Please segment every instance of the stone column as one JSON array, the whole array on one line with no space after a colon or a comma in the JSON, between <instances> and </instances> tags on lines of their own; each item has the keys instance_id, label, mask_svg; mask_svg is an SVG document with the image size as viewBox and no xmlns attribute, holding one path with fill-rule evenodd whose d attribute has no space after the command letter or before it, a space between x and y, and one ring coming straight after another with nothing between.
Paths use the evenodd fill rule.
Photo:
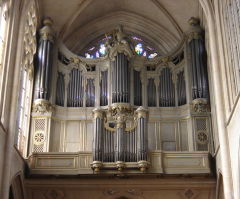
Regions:
<instances>
[{"instance_id":1,"label":"stone column","mask_svg":"<svg viewBox=\"0 0 240 199\"><path fill-rule=\"evenodd\" d=\"M97 108L93 110L94 121L94 130L93 147L93 160L92 167L94 171L99 171L102 166L103 152L103 110Z\"/></svg>"},{"instance_id":2,"label":"stone column","mask_svg":"<svg viewBox=\"0 0 240 199\"><path fill-rule=\"evenodd\" d=\"M223 81L221 75L221 68L223 67L222 63L219 58L219 46L218 44L220 40L216 39L221 37L216 37L222 32L217 32L219 27L215 24L219 24L219 21L215 14L219 15L218 8L214 11L212 6L212 2L209 0L200 0L199 2L203 9L207 19L207 23L209 34L209 48L211 55L211 66L212 70L211 77L215 98L214 102L216 107L216 119L217 123L220 146L221 164L224 186L224 199L234 199L233 192L232 177L231 164L230 153L228 139L228 133L226 127L225 115L224 108L224 99L222 95L223 89Z\"/></svg>"}]
</instances>

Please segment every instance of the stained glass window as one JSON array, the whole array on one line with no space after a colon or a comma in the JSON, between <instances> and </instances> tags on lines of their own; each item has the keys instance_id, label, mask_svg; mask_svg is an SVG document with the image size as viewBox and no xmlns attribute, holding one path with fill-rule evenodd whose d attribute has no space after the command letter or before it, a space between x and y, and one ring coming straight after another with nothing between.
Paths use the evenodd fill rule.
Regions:
<instances>
[{"instance_id":1,"label":"stained glass window","mask_svg":"<svg viewBox=\"0 0 240 199\"><path fill-rule=\"evenodd\" d=\"M148 58L150 58L150 59L155 57L159 54L155 53L153 53L149 55Z\"/></svg>"},{"instance_id":2,"label":"stained glass window","mask_svg":"<svg viewBox=\"0 0 240 199\"><path fill-rule=\"evenodd\" d=\"M142 43L138 43L135 47L135 52L139 55L141 55L143 52L143 47Z\"/></svg>"},{"instance_id":3,"label":"stained glass window","mask_svg":"<svg viewBox=\"0 0 240 199\"><path fill-rule=\"evenodd\" d=\"M152 46L142 38L140 36L136 35L129 35L128 40L130 45L137 55L143 56L149 59L150 59L154 58L159 55L154 47ZM95 58L99 58L104 57L107 53L107 49L105 45L105 43L107 39L111 39L113 37L110 35L106 36L105 34L104 36L100 37L100 39L95 42L90 42L92 43L85 48L83 49L86 49L82 51L85 53L81 54L85 56L85 57L90 59Z\"/></svg>"},{"instance_id":4,"label":"stained glass window","mask_svg":"<svg viewBox=\"0 0 240 199\"><path fill-rule=\"evenodd\" d=\"M106 53L106 48L104 44L100 44L100 48L99 51L101 55L105 55Z\"/></svg>"}]
</instances>

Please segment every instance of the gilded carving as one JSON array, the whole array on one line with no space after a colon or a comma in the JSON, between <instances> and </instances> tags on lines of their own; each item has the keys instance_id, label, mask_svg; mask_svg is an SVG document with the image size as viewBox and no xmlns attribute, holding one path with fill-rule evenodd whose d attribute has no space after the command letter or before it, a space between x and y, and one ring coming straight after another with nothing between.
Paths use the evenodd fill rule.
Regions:
<instances>
[{"instance_id":1,"label":"gilded carving","mask_svg":"<svg viewBox=\"0 0 240 199\"><path fill-rule=\"evenodd\" d=\"M209 104L208 104L206 99L202 98L198 98L198 99L193 100L192 107L192 111L194 112L201 113L208 112L210 111L210 107Z\"/></svg>"},{"instance_id":2,"label":"gilded carving","mask_svg":"<svg viewBox=\"0 0 240 199\"><path fill-rule=\"evenodd\" d=\"M102 109L96 108L92 111L93 113L94 119L98 118L103 119L103 113L104 113Z\"/></svg>"},{"instance_id":3,"label":"gilded carving","mask_svg":"<svg viewBox=\"0 0 240 199\"><path fill-rule=\"evenodd\" d=\"M49 101L42 99L38 99L34 101L32 109L32 112L37 113L43 114L45 113L52 112L54 108L53 107L50 103Z\"/></svg>"},{"instance_id":4,"label":"gilded carving","mask_svg":"<svg viewBox=\"0 0 240 199\"><path fill-rule=\"evenodd\" d=\"M28 18L27 16L26 23L24 29L23 48L23 58L22 62L23 66L28 73L29 75L29 79L31 80L33 79L34 67L34 54L35 56L37 46L36 42L36 38L37 20L36 11L35 6L36 8L34 1L33 1L27 14Z\"/></svg>"},{"instance_id":5,"label":"gilded carving","mask_svg":"<svg viewBox=\"0 0 240 199\"><path fill-rule=\"evenodd\" d=\"M121 115L125 117L125 119L128 117L132 117L134 114L133 108L128 104L119 104L121 103L117 104L118 103L114 104L110 107L109 108L108 110L112 117L116 120L117 120L117 118Z\"/></svg>"},{"instance_id":6,"label":"gilded carving","mask_svg":"<svg viewBox=\"0 0 240 199\"><path fill-rule=\"evenodd\" d=\"M149 166L151 164L147 161L142 160L138 162L138 166L141 172L145 172Z\"/></svg>"},{"instance_id":7,"label":"gilded carving","mask_svg":"<svg viewBox=\"0 0 240 199\"><path fill-rule=\"evenodd\" d=\"M126 166L124 162L122 161L117 161L116 164L116 169L117 167L118 171L122 171L125 167Z\"/></svg>"},{"instance_id":8,"label":"gilded carving","mask_svg":"<svg viewBox=\"0 0 240 199\"><path fill-rule=\"evenodd\" d=\"M132 51L127 40L127 37L125 33L123 32L122 27L123 26L118 26L113 32L106 35L107 40L105 43L106 48L108 53L108 55L112 60L117 54L118 53L123 53L127 56L130 57L134 56L133 55Z\"/></svg>"},{"instance_id":9,"label":"gilded carving","mask_svg":"<svg viewBox=\"0 0 240 199\"><path fill-rule=\"evenodd\" d=\"M93 161L92 165L91 163L91 167L95 172L99 172L101 167L103 166L102 162L100 161Z\"/></svg>"},{"instance_id":10,"label":"gilded carving","mask_svg":"<svg viewBox=\"0 0 240 199\"><path fill-rule=\"evenodd\" d=\"M147 117L147 113L148 111L141 106L142 107L139 107L136 111L138 118L146 118Z\"/></svg>"}]
</instances>

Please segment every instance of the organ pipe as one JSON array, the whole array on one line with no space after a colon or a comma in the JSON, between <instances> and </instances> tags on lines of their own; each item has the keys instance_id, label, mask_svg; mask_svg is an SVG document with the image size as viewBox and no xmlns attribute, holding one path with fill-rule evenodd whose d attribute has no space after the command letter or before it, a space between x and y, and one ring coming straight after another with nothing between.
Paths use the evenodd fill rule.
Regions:
<instances>
[{"instance_id":1,"label":"organ pipe","mask_svg":"<svg viewBox=\"0 0 240 199\"><path fill-rule=\"evenodd\" d=\"M148 80L148 90L147 88L148 94L147 92L148 98L148 106L156 106L156 87L154 81L154 80L155 79L151 78L149 79Z\"/></svg>"},{"instance_id":2,"label":"organ pipe","mask_svg":"<svg viewBox=\"0 0 240 199\"><path fill-rule=\"evenodd\" d=\"M50 85L52 69L52 63L53 43L53 37L52 22L50 19L45 19L43 22L44 26L40 29L40 38L38 48L37 66L35 75L36 75L35 81L34 98L36 99L40 99L49 100L50 94Z\"/></svg>"},{"instance_id":3,"label":"organ pipe","mask_svg":"<svg viewBox=\"0 0 240 199\"><path fill-rule=\"evenodd\" d=\"M105 71L101 72L100 90L100 105L103 106L109 105L108 104L108 71ZM114 84L117 82L113 81L112 80L113 84ZM116 88L114 86L112 87Z\"/></svg>"},{"instance_id":4,"label":"organ pipe","mask_svg":"<svg viewBox=\"0 0 240 199\"><path fill-rule=\"evenodd\" d=\"M178 105L180 106L186 104L186 86L184 76L184 71L182 71L178 73L177 76L177 87L178 101Z\"/></svg>"},{"instance_id":5,"label":"organ pipe","mask_svg":"<svg viewBox=\"0 0 240 199\"><path fill-rule=\"evenodd\" d=\"M134 71L134 105L141 106L142 104L142 85L140 77L140 72L135 70Z\"/></svg>"},{"instance_id":6,"label":"organ pipe","mask_svg":"<svg viewBox=\"0 0 240 199\"><path fill-rule=\"evenodd\" d=\"M94 131L93 148L93 163L92 167L93 167L95 171L98 171L102 165L101 163L103 159L103 150L104 142L103 144L104 139L103 134L103 113L101 109L94 109L93 111L94 119L93 124L94 122Z\"/></svg>"},{"instance_id":7,"label":"organ pipe","mask_svg":"<svg viewBox=\"0 0 240 199\"><path fill-rule=\"evenodd\" d=\"M129 70L127 57L122 53L118 53L113 62L112 68L113 66L112 75L113 79L111 80L115 83L113 83L112 92L112 102L115 103L129 103L130 95L129 91L130 89L130 85L129 80L130 82L129 75Z\"/></svg>"},{"instance_id":8,"label":"organ pipe","mask_svg":"<svg viewBox=\"0 0 240 199\"><path fill-rule=\"evenodd\" d=\"M95 103L95 92L94 79L87 79L86 92L86 106L89 107L94 107Z\"/></svg>"},{"instance_id":9,"label":"organ pipe","mask_svg":"<svg viewBox=\"0 0 240 199\"><path fill-rule=\"evenodd\" d=\"M147 158L147 145L146 128L146 124L147 126L146 119L146 110L141 107L139 107L136 112L137 112L138 119L137 132L138 136L137 137L137 157L138 161L145 160L146 162Z\"/></svg>"},{"instance_id":10,"label":"organ pipe","mask_svg":"<svg viewBox=\"0 0 240 199\"><path fill-rule=\"evenodd\" d=\"M123 117L119 117L117 121L116 136L115 153L115 162L123 162L124 160L124 153L125 147L124 138L124 134L125 124L124 119Z\"/></svg>"},{"instance_id":11,"label":"organ pipe","mask_svg":"<svg viewBox=\"0 0 240 199\"><path fill-rule=\"evenodd\" d=\"M200 26L199 21L199 20L195 18L191 18L189 21L191 27L189 35L189 40L188 47L190 52L190 56L191 58L190 63L192 82L192 94L193 99L201 98L205 98L208 99L208 84L207 69L206 54L204 42L204 35L203 31Z\"/></svg>"},{"instance_id":12,"label":"organ pipe","mask_svg":"<svg viewBox=\"0 0 240 199\"><path fill-rule=\"evenodd\" d=\"M72 69L71 73L70 74L70 81L68 87L68 91L67 106L70 107L81 107L83 106L83 102L84 84L84 80L82 74L82 72L78 69ZM91 87L92 97L93 95L95 99L95 89L93 81L91 84L93 85ZM92 99L91 99L92 101L94 100Z\"/></svg>"},{"instance_id":13,"label":"organ pipe","mask_svg":"<svg viewBox=\"0 0 240 199\"><path fill-rule=\"evenodd\" d=\"M162 107L170 107L175 106L175 91L174 84L172 78L172 74L169 68L164 68L161 73L160 77L159 88L159 105Z\"/></svg>"},{"instance_id":14,"label":"organ pipe","mask_svg":"<svg viewBox=\"0 0 240 199\"><path fill-rule=\"evenodd\" d=\"M65 90L64 74L63 74L60 72L58 72L57 84L56 95L56 104L60 106L64 106Z\"/></svg>"}]
</instances>

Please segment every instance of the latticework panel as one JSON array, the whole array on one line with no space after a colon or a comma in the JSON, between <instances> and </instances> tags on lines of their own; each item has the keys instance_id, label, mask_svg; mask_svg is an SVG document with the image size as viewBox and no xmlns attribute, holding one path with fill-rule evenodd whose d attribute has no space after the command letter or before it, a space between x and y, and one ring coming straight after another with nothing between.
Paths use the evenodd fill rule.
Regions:
<instances>
[{"instance_id":1,"label":"latticework panel","mask_svg":"<svg viewBox=\"0 0 240 199\"><path fill-rule=\"evenodd\" d=\"M208 149L209 137L208 122L208 118L206 117L197 117L199 118L195 118L195 132L196 148L197 151L207 151Z\"/></svg>"}]
</instances>

